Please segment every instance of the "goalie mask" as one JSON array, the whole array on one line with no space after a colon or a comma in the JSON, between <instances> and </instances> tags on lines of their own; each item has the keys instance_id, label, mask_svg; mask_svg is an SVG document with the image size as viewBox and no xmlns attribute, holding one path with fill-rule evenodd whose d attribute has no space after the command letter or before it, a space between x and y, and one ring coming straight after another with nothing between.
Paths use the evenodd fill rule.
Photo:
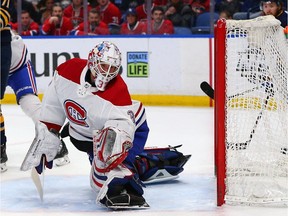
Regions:
<instances>
[{"instance_id":1,"label":"goalie mask","mask_svg":"<svg viewBox=\"0 0 288 216\"><path fill-rule=\"evenodd\" d=\"M121 65L121 54L117 46L114 44L110 42L105 41L97 45L89 52L88 61L88 67L91 71L92 74L95 78L94 82L98 90L103 91L104 91L106 86L112 79L116 77L119 72Z\"/></svg>"}]
</instances>

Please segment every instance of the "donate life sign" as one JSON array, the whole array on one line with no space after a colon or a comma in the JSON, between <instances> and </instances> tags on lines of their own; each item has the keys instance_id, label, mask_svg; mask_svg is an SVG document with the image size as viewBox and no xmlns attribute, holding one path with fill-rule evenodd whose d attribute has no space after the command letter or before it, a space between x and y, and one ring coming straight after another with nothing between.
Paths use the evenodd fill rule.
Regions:
<instances>
[{"instance_id":1,"label":"donate life sign","mask_svg":"<svg viewBox=\"0 0 288 216\"><path fill-rule=\"evenodd\" d=\"M142 77L147 78L149 74L148 68L148 52L127 52L127 77Z\"/></svg>"}]
</instances>

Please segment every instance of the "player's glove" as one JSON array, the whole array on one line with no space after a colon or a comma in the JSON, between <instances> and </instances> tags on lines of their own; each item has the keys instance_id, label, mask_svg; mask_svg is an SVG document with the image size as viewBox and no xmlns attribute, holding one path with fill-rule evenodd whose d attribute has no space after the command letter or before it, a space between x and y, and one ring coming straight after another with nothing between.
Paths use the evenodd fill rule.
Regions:
<instances>
[{"instance_id":1,"label":"player's glove","mask_svg":"<svg viewBox=\"0 0 288 216\"><path fill-rule=\"evenodd\" d=\"M45 167L51 169L52 169L53 165L53 160L49 162L47 162L45 155L42 155L42 157L39 165L36 167L35 168L39 175L40 174L43 172L43 167L45 170ZM44 166L43 164L44 161Z\"/></svg>"}]
</instances>

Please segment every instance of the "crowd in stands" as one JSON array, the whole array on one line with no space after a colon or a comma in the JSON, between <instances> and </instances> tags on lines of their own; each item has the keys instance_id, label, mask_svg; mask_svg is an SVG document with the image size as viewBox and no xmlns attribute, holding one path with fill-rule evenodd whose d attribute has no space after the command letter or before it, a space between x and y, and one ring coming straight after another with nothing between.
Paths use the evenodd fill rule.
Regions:
<instances>
[{"instance_id":1,"label":"crowd in stands","mask_svg":"<svg viewBox=\"0 0 288 216\"><path fill-rule=\"evenodd\" d=\"M17 10L13 11L11 18L11 28L23 36L50 35L109 35L122 34L126 35L137 34L153 34L170 35L175 33L175 29L180 28L186 28L191 30L196 25L198 17L202 14L209 13L213 10L215 14L219 15L218 18L233 19L234 14L239 12L256 11L260 11L261 0L214 0L215 4L210 10L210 0L87 0L88 4L83 7L83 0L22 0L21 20L19 21L19 15L17 15ZM16 10L17 8L17 0L14 0ZM151 13L147 13L147 8L151 9ZM284 8L288 5L283 5ZM86 12L87 16L84 16Z\"/></svg>"}]
</instances>

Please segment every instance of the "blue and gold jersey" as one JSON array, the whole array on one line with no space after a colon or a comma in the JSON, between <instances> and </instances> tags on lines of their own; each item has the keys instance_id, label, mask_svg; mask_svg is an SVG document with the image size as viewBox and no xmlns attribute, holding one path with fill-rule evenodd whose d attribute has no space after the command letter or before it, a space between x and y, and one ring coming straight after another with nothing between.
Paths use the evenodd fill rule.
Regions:
<instances>
[{"instance_id":1,"label":"blue and gold jersey","mask_svg":"<svg viewBox=\"0 0 288 216\"><path fill-rule=\"evenodd\" d=\"M14 8L14 1L12 0L1 0L0 17L0 27L1 43L5 42L9 42L11 41L10 24L9 25L10 20L10 16L12 8L13 6Z\"/></svg>"}]
</instances>

